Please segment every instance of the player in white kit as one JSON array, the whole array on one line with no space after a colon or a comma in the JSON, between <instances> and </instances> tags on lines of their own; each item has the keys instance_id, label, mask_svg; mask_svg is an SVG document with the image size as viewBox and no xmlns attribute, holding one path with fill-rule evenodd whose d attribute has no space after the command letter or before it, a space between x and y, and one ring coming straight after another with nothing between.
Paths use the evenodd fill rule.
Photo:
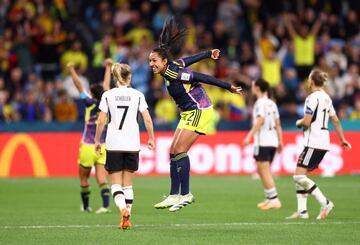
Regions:
<instances>
[{"instance_id":1,"label":"player in white kit","mask_svg":"<svg viewBox=\"0 0 360 245\"><path fill-rule=\"evenodd\" d=\"M313 70L310 74L308 79L310 85L311 93L306 99L304 107L304 117L296 121L296 127L304 129L304 149L299 157L296 170L293 178L296 185L297 205L297 212L286 218L291 219L301 218L306 220L309 216L307 209L307 197L309 193L320 203L320 212L316 219L325 219L329 213L334 207L333 203L327 199L317 186L314 181L307 177L307 173L317 168L326 153L329 149L330 143L330 138L328 128L329 119L331 119L342 145L348 149L352 149L350 143L345 139L341 125L333 106L332 101L328 94L324 90L324 86L327 79L327 74L319 70Z\"/></svg>"},{"instance_id":2,"label":"player in white kit","mask_svg":"<svg viewBox=\"0 0 360 245\"><path fill-rule=\"evenodd\" d=\"M108 121L105 145L106 145L106 159L105 168L109 174L111 182L111 191L115 204L120 210L121 216L120 229L129 229L132 225L130 221L131 209L134 196L132 186L132 180L134 172L138 170L138 166L140 146L140 137L138 121L138 113L140 112L144 120L145 125L149 137L148 146L151 150L155 147L154 138L153 126L144 95L137 90L129 87L131 79L131 67L125 64L116 63L111 66L111 72L117 83L117 87L105 92L102 96L99 107L100 111L98 118L98 124L96 129L95 144L96 151L101 154L100 136L106 123L106 117Z\"/></svg>"},{"instance_id":3,"label":"player in white kit","mask_svg":"<svg viewBox=\"0 0 360 245\"><path fill-rule=\"evenodd\" d=\"M258 79L252 83L252 93L256 96L257 100L253 109L253 125L243 142L245 145L249 144L252 138L254 138L254 155L257 165L257 170L263 185L266 198L265 201L258 203L257 207L264 210L281 208L281 203L278 196L274 180L271 173L270 166L276 152L277 151L281 151L283 146L282 133L278 109L275 103L268 96L268 92L270 88L269 83L262 79Z\"/></svg>"}]
</instances>

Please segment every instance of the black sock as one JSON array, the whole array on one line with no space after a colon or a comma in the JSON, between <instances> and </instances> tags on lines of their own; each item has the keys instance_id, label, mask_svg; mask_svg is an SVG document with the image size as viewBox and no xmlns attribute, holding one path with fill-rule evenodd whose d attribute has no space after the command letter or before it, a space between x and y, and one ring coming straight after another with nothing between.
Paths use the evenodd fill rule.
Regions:
<instances>
[{"instance_id":1,"label":"black sock","mask_svg":"<svg viewBox=\"0 0 360 245\"><path fill-rule=\"evenodd\" d=\"M83 205L83 209L86 210L88 209L89 205L89 194L90 196L89 186L81 186L81 197Z\"/></svg>"},{"instance_id":2,"label":"black sock","mask_svg":"<svg viewBox=\"0 0 360 245\"><path fill-rule=\"evenodd\" d=\"M110 207L109 206L109 201L110 191L109 187L107 183L104 183L100 185L101 191L101 195L103 203L103 207L106 208Z\"/></svg>"}]
</instances>

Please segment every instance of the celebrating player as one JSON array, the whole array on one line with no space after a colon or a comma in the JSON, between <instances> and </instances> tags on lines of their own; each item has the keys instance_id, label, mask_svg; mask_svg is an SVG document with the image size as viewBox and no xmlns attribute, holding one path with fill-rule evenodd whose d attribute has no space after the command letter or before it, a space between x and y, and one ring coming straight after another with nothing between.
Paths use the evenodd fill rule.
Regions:
<instances>
[{"instance_id":1,"label":"celebrating player","mask_svg":"<svg viewBox=\"0 0 360 245\"><path fill-rule=\"evenodd\" d=\"M282 132L277 105L272 100L268 98L269 83L262 79L258 79L252 83L252 93L256 96L257 100L254 106L253 113L253 126L243 142L245 145L249 144L252 138L254 137L254 155L257 165L257 170L263 184L266 200L262 202L258 203L257 207L264 210L281 207L281 203L278 196L274 180L271 174L270 165L274 157L276 150L281 151L283 146Z\"/></svg>"},{"instance_id":2,"label":"celebrating player","mask_svg":"<svg viewBox=\"0 0 360 245\"><path fill-rule=\"evenodd\" d=\"M213 110L211 102L200 83L205 83L217 86L228 90L234 93L241 93L241 88L219 80L213 77L192 71L186 68L192 64L206 58L218 59L220 52L217 48L194 56L172 61L174 54L180 49L186 30L180 27L174 17L166 20L162 32L160 36L159 47L154 49L149 56L149 65L155 74L159 74L164 78L169 93L174 100L181 111L181 118L174 135L170 150L170 172L171 184L170 195L163 201L154 205L155 208L166 208L170 207L168 211L176 211L194 202L194 196L191 194L189 185L190 169L190 161L187 153L192 144L196 141L199 136L206 134L213 118Z\"/></svg>"},{"instance_id":3,"label":"celebrating player","mask_svg":"<svg viewBox=\"0 0 360 245\"><path fill-rule=\"evenodd\" d=\"M141 113L149 136L148 146L151 150L155 147L154 138L153 126L144 95L139 91L129 87L131 79L131 67L125 64L116 63L111 66L111 72L115 79L118 87L105 92L102 97L99 107L101 111L98 118L98 124L96 129L95 144L96 151L100 154L102 149L101 144L101 137L106 121L107 114L108 116L108 123L106 141L106 160L105 169L109 172L111 183L111 191L115 204L120 210L121 216L120 229L129 229L132 225L130 221L131 209L134 197L132 185L132 180L134 172L138 170L138 166L140 146L140 139L139 126L137 120L139 111Z\"/></svg>"},{"instance_id":4,"label":"celebrating player","mask_svg":"<svg viewBox=\"0 0 360 245\"><path fill-rule=\"evenodd\" d=\"M307 210L307 197L309 193L318 201L321 207L317 219L325 219L330 212L334 207L334 203L327 199L317 186L314 181L307 177L308 173L317 168L329 148L330 142L330 138L328 128L328 122L330 118L340 139L342 146L351 149L351 145L344 137L342 128L333 106L331 99L324 90L324 85L327 79L327 74L319 70L313 70L310 74L308 79L310 84L310 88L312 92L306 99L304 107L304 117L296 121L296 127L304 129L304 149L299 157L296 170L293 178L296 185L297 205L297 212L286 218L291 219L301 218L306 220L309 216Z\"/></svg>"},{"instance_id":5,"label":"celebrating player","mask_svg":"<svg viewBox=\"0 0 360 245\"><path fill-rule=\"evenodd\" d=\"M98 184L101 189L102 205L96 212L98 214L110 212L109 205L109 193L110 193L106 177L106 172L104 168L105 160L105 155L96 155L94 148L94 141L98 111L98 105L104 90L108 90L110 86L110 67L112 62L110 58L105 61L105 72L103 84L93 84L90 88L90 95L86 92L76 71L73 63L68 63L67 65L73 81L80 94L81 99L83 99L86 108L85 119L85 124L80 147L78 163L79 163L79 172L81 191L81 196L82 202L81 211L92 212L91 208L89 204L90 189L89 188L89 178L92 166L95 166L96 179ZM105 143L105 132L101 137L101 143ZM103 151L105 150L105 146L103 144Z\"/></svg>"}]
</instances>

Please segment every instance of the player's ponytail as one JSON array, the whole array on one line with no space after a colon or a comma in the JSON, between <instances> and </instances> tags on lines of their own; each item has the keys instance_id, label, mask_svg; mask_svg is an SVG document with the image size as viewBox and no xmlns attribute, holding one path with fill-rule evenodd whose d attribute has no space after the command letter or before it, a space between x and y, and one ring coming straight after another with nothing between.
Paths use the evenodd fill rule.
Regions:
<instances>
[{"instance_id":1,"label":"player's ponytail","mask_svg":"<svg viewBox=\"0 0 360 245\"><path fill-rule=\"evenodd\" d=\"M114 63L111 67L111 73L118 84L125 86L129 86L131 78L131 68L129 65L122 63Z\"/></svg>"},{"instance_id":2,"label":"player's ponytail","mask_svg":"<svg viewBox=\"0 0 360 245\"><path fill-rule=\"evenodd\" d=\"M318 69L315 69L311 71L310 75L310 79L314 82L315 86L320 87L324 86L327 80L328 80L328 74Z\"/></svg>"},{"instance_id":3,"label":"player's ponytail","mask_svg":"<svg viewBox=\"0 0 360 245\"><path fill-rule=\"evenodd\" d=\"M166 19L166 20L159 38L159 47L154 49L153 52L157 52L162 59L168 59L169 61L173 60L176 55L178 55L181 49L184 42L184 38L186 34L186 28L182 27L180 23L177 19L176 17L170 17Z\"/></svg>"}]
</instances>

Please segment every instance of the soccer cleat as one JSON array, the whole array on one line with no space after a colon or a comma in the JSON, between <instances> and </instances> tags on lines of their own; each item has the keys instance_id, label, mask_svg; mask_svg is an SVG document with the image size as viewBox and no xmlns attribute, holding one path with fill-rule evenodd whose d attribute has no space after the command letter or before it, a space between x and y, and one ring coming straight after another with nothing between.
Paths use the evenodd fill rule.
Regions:
<instances>
[{"instance_id":1,"label":"soccer cleat","mask_svg":"<svg viewBox=\"0 0 360 245\"><path fill-rule=\"evenodd\" d=\"M168 196L161 202L154 205L154 208L159 209L164 209L170 207L179 202L180 198L180 196L178 195L170 195Z\"/></svg>"},{"instance_id":2,"label":"soccer cleat","mask_svg":"<svg viewBox=\"0 0 360 245\"><path fill-rule=\"evenodd\" d=\"M119 229L125 230L126 229L130 229L132 226L132 224L130 220L130 214L127 208L123 208L121 211L121 221L119 225Z\"/></svg>"},{"instance_id":3,"label":"soccer cleat","mask_svg":"<svg viewBox=\"0 0 360 245\"><path fill-rule=\"evenodd\" d=\"M187 194L182 196L181 195L179 202L175 204L169 208L170 213L171 212L174 212L179 210L184 207L194 202L195 202L195 200L194 196L190 193Z\"/></svg>"},{"instance_id":4,"label":"soccer cleat","mask_svg":"<svg viewBox=\"0 0 360 245\"><path fill-rule=\"evenodd\" d=\"M109 208L101 207L94 213L99 214L111 213L111 210Z\"/></svg>"},{"instance_id":5,"label":"soccer cleat","mask_svg":"<svg viewBox=\"0 0 360 245\"><path fill-rule=\"evenodd\" d=\"M318 220L323 219L325 219L335 206L334 206L333 202L329 201L328 202L325 206L320 208L320 212L316 219Z\"/></svg>"},{"instance_id":6,"label":"soccer cleat","mask_svg":"<svg viewBox=\"0 0 360 245\"><path fill-rule=\"evenodd\" d=\"M257 207L260 208L261 208L266 205L269 201L269 199L267 199L257 204Z\"/></svg>"},{"instance_id":7,"label":"soccer cleat","mask_svg":"<svg viewBox=\"0 0 360 245\"><path fill-rule=\"evenodd\" d=\"M291 215L285 218L288 219L308 219L309 217L309 215L307 211L303 211L299 212L296 212Z\"/></svg>"},{"instance_id":8,"label":"soccer cleat","mask_svg":"<svg viewBox=\"0 0 360 245\"><path fill-rule=\"evenodd\" d=\"M80 211L83 212L88 212L88 213L92 212L92 208L91 207L87 207L85 210L82 204L80 206Z\"/></svg>"},{"instance_id":9,"label":"soccer cleat","mask_svg":"<svg viewBox=\"0 0 360 245\"><path fill-rule=\"evenodd\" d=\"M265 210L273 209L277 209L281 208L282 205L279 199L277 197L276 199L272 199L265 203L263 206L259 207L260 209Z\"/></svg>"}]
</instances>

